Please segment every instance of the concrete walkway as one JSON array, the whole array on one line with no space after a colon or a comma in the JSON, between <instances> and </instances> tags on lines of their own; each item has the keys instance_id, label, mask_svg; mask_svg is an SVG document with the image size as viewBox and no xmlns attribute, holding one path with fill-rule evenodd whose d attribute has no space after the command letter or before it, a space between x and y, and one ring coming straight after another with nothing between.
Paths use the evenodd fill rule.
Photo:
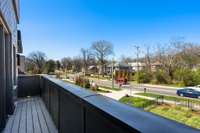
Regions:
<instances>
[{"instance_id":1,"label":"concrete walkway","mask_svg":"<svg viewBox=\"0 0 200 133\"><path fill-rule=\"evenodd\" d=\"M100 94L107 97L111 98L118 101L119 100L123 97L127 95L127 94L132 96L135 97L146 99L151 100L156 100L156 98L149 97L145 96L137 95L135 94L140 92L138 91L132 91L131 93L131 91L127 89L124 89L120 91L113 91L110 93L98 93ZM189 106L196 110L200 110L200 105L192 103L194 104L189 103L191 104L188 105L187 103L175 101L162 99L164 100L162 102L162 100L161 98L159 102L161 102L172 105L178 105L187 107Z\"/></svg>"},{"instance_id":2,"label":"concrete walkway","mask_svg":"<svg viewBox=\"0 0 200 133\"><path fill-rule=\"evenodd\" d=\"M120 99L127 94L128 94L127 90L123 90L119 91L113 91L110 93L98 93L104 96L106 96L113 99L118 100Z\"/></svg>"},{"instance_id":3,"label":"concrete walkway","mask_svg":"<svg viewBox=\"0 0 200 133\"><path fill-rule=\"evenodd\" d=\"M102 95L105 96L106 96L115 100L118 100L127 95L130 95L135 96L133 95L142 91L131 91L128 89L123 89L119 91L115 91L111 90L111 93L97 93Z\"/></svg>"}]
</instances>

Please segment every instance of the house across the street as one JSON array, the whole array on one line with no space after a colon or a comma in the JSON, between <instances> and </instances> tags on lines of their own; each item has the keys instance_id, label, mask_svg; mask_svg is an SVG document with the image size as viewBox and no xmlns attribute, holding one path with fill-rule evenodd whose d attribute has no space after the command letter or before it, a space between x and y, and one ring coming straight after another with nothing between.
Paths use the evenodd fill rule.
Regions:
<instances>
[{"instance_id":1,"label":"house across the street","mask_svg":"<svg viewBox=\"0 0 200 133\"><path fill-rule=\"evenodd\" d=\"M145 63L139 62L129 62L128 65L130 65L132 69L132 71L136 72L139 71L143 70L145 67L146 66Z\"/></svg>"}]
</instances>

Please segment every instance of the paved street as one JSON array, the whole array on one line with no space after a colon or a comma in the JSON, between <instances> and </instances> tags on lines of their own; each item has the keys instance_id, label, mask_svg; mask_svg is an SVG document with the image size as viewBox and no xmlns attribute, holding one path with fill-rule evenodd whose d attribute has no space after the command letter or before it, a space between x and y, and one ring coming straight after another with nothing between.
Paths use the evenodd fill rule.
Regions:
<instances>
[{"instance_id":1,"label":"paved street","mask_svg":"<svg viewBox=\"0 0 200 133\"><path fill-rule=\"evenodd\" d=\"M122 90L118 91L112 90L108 90L112 92L110 93L103 93L99 92L99 94L109 97L113 99L118 100L122 98L123 96L128 95L140 97L145 97L143 96L137 95L137 93L144 92L144 88L148 89L145 91L148 92L155 93L159 94L173 96L177 96L176 93L176 92L178 88L174 87L162 86L158 85L142 84L133 84L132 82L132 84L124 86L121 87ZM112 81L108 80L98 79L94 78L90 78L89 77L90 81L94 81L97 85L102 86L108 87L112 87ZM69 74L71 75L68 75L71 81L75 78L75 75L73 74ZM119 85L115 83L114 86L116 88L120 87L119 86ZM165 101L169 103L172 101ZM199 106L198 107L199 109Z\"/></svg>"},{"instance_id":2,"label":"paved street","mask_svg":"<svg viewBox=\"0 0 200 133\"><path fill-rule=\"evenodd\" d=\"M122 86L122 91L113 91L112 93L102 94L103 95L110 97L117 100L126 95L127 94L131 95L130 94L130 93L135 94L133 93L143 92L145 87L147 90L147 92L155 93L160 94L166 95L177 96L176 93L177 88L173 87L169 87L156 85L140 84L141 85L135 84L131 84L131 85L123 87ZM93 81L100 86L103 86L112 87L112 81L108 80L97 79L95 78L91 78L89 79ZM75 75L71 74L67 76L71 77L70 78L70 79L74 79ZM120 87L119 86L119 85L115 83L114 86L116 88Z\"/></svg>"},{"instance_id":3,"label":"paved street","mask_svg":"<svg viewBox=\"0 0 200 133\"><path fill-rule=\"evenodd\" d=\"M148 85L140 84L141 85L131 84L131 85L124 88L122 89L129 89L129 92L131 87L132 91L140 91L138 92L144 91L144 88L148 89L147 90L147 92L149 92L161 94L176 96L176 92L177 88L172 87L168 87ZM112 82L108 80L94 79L94 78L90 80L93 80L95 82L99 85L101 85L105 86L110 87L112 86ZM119 85L117 84L115 84L115 87L119 87Z\"/></svg>"}]
</instances>

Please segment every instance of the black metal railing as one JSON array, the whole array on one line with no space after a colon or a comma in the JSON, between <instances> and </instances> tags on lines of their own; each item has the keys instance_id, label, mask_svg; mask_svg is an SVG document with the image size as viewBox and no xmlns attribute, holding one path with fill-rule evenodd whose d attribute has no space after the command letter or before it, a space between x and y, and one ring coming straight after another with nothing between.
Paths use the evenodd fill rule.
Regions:
<instances>
[{"instance_id":1,"label":"black metal railing","mask_svg":"<svg viewBox=\"0 0 200 133\"><path fill-rule=\"evenodd\" d=\"M193 132L191 133L200 132L197 130L189 127L178 123L174 121L168 120L144 111L122 104L117 101L111 99L89 91L74 85L68 84L60 80L46 76L20 76L18 80L18 97L34 96L36 95L41 96L46 105L46 106L50 113L54 122L56 125L60 133L135 133L139 132L146 133L186 133Z\"/></svg>"}]
</instances>

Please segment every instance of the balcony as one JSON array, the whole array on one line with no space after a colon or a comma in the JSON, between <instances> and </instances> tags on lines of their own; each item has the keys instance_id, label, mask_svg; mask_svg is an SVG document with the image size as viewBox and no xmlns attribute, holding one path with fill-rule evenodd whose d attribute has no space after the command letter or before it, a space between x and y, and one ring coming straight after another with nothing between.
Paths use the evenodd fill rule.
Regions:
<instances>
[{"instance_id":1,"label":"balcony","mask_svg":"<svg viewBox=\"0 0 200 133\"><path fill-rule=\"evenodd\" d=\"M4 132L7 133L58 133L58 132L43 102L40 97L34 97L30 98L20 99L16 104L16 108L14 113L13 116L11 116L8 122Z\"/></svg>"},{"instance_id":2,"label":"balcony","mask_svg":"<svg viewBox=\"0 0 200 133\"><path fill-rule=\"evenodd\" d=\"M5 128L4 133L57 133L55 132L64 133L140 133L195 133L200 131L178 123L177 122L168 120L132 107L127 106L109 98L100 95L81 88L74 85L68 84L60 80L47 76L42 76L38 75L36 76L20 76L18 80L18 99L14 115L10 117Z\"/></svg>"}]
</instances>

